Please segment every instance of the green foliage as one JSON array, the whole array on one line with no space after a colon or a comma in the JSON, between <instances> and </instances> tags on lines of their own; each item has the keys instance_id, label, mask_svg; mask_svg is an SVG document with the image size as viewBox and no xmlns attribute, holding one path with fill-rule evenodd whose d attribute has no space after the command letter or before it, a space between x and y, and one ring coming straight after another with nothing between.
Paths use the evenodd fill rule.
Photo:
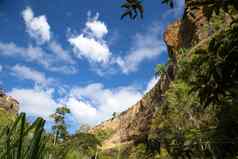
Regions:
<instances>
[{"instance_id":1,"label":"green foliage","mask_svg":"<svg viewBox=\"0 0 238 159\"><path fill-rule=\"evenodd\" d=\"M112 119L116 118L117 114L116 112L113 112L112 117Z\"/></svg>"},{"instance_id":2,"label":"green foliage","mask_svg":"<svg viewBox=\"0 0 238 159\"><path fill-rule=\"evenodd\" d=\"M45 121L41 118L38 118L31 124L26 121L26 117L25 113L21 113L16 119L15 122L8 122L0 133L0 158L3 159L60 159L83 158L87 159L93 157L97 153L97 148L100 144L99 140L95 136L91 134L83 133L79 132L73 135L67 135L67 138L61 139L57 142L55 142L55 134L47 133L44 130L44 125ZM57 109L57 113L63 116L70 111L64 108ZM58 122L65 118L58 117L56 122Z\"/></svg>"},{"instance_id":3,"label":"green foliage","mask_svg":"<svg viewBox=\"0 0 238 159\"><path fill-rule=\"evenodd\" d=\"M229 8L232 8L236 10L237 12L238 8L238 1L236 0L227 0L223 1L219 0L186 0L187 8L185 12L187 14L192 14L192 10L196 9L200 9L198 8L203 7L203 13L208 19L209 20L212 16L214 12L217 15L219 15L221 11L223 11L227 13L231 13L228 11L232 10Z\"/></svg>"},{"instance_id":4,"label":"green foliage","mask_svg":"<svg viewBox=\"0 0 238 159\"><path fill-rule=\"evenodd\" d=\"M204 30L202 30L206 32L210 35L212 35L214 33L218 32L221 28L223 29L229 27L229 21L231 20L230 16L228 16L225 12L221 10L219 14L218 15L214 14L213 14L211 18L210 16L209 23L204 24Z\"/></svg>"},{"instance_id":5,"label":"green foliage","mask_svg":"<svg viewBox=\"0 0 238 159\"><path fill-rule=\"evenodd\" d=\"M81 124L79 129L78 129L76 133L87 133L90 129L90 125L86 124Z\"/></svg>"},{"instance_id":6,"label":"green foliage","mask_svg":"<svg viewBox=\"0 0 238 159\"><path fill-rule=\"evenodd\" d=\"M113 130L109 129L105 129L107 130L98 130L95 134L96 138L101 142L107 139L113 134Z\"/></svg>"},{"instance_id":7,"label":"green foliage","mask_svg":"<svg viewBox=\"0 0 238 159\"><path fill-rule=\"evenodd\" d=\"M188 49L184 48L180 48L178 52L179 54L183 56L184 55L188 52Z\"/></svg>"},{"instance_id":8,"label":"green foliage","mask_svg":"<svg viewBox=\"0 0 238 159\"><path fill-rule=\"evenodd\" d=\"M50 152L51 158L56 159L84 158L86 159L91 157L95 155L96 151L97 148L100 144L99 140L93 135L89 134L85 132L87 130L81 130L77 132L77 133L73 135L69 135L67 131L66 126L64 119L66 114L70 113L70 111L67 107L63 106L58 108L57 109L55 113L50 116L55 120L55 124L53 127L54 133L54 137L53 135L49 135L50 141L47 146ZM87 129L86 126L85 124L85 129Z\"/></svg>"},{"instance_id":9,"label":"green foliage","mask_svg":"<svg viewBox=\"0 0 238 159\"><path fill-rule=\"evenodd\" d=\"M45 148L44 129L44 125L45 121L41 118L37 118L33 124L28 124L26 121L26 115L22 112L17 118L14 123L11 124L5 127L5 129L1 132L0 139L0 158L3 159L33 159L31 158L38 159L43 159L44 157Z\"/></svg>"},{"instance_id":10,"label":"green foliage","mask_svg":"<svg viewBox=\"0 0 238 159\"><path fill-rule=\"evenodd\" d=\"M228 98L237 99L238 95L238 46L238 25L235 26L223 33L219 35L212 39L209 45L208 50L202 49L196 51L197 57L193 64L195 73L195 80L191 82L193 86L193 91L198 91L198 96L200 97L200 101L206 108L209 104L218 105L222 104L225 99L223 98Z\"/></svg>"},{"instance_id":11,"label":"green foliage","mask_svg":"<svg viewBox=\"0 0 238 159\"><path fill-rule=\"evenodd\" d=\"M238 144L237 138L238 140L238 133L237 135L238 129L238 123L237 125L238 117L238 107L237 103L227 102L225 104L221 106L217 113L217 126L211 134L210 136L211 146L212 151L214 156L219 159L221 158L224 159L235 159L238 155Z\"/></svg>"},{"instance_id":12,"label":"green foliage","mask_svg":"<svg viewBox=\"0 0 238 159\"><path fill-rule=\"evenodd\" d=\"M150 139L157 140L161 142L161 147L167 151L170 158L175 158L176 156L185 157L192 156L201 157L206 149L202 149L203 144L206 140L206 136L202 133L208 129L207 125L215 125L213 120L214 114L209 111L205 112L200 109L200 104L198 98L193 94L189 93L190 89L189 85L182 81L177 80L165 94L165 101L163 105L159 109L152 123L151 127L152 131L149 137Z\"/></svg>"},{"instance_id":13,"label":"green foliage","mask_svg":"<svg viewBox=\"0 0 238 159\"><path fill-rule=\"evenodd\" d=\"M77 133L77 134L70 136L68 140L61 144L61 151L58 151L58 154L55 155L55 158L65 158L67 159L71 157L71 158L76 156L79 158L89 158L95 156L97 149L98 146L100 146L100 143L94 135L85 133Z\"/></svg>"},{"instance_id":14,"label":"green foliage","mask_svg":"<svg viewBox=\"0 0 238 159\"><path fill-rule=\"evenodd\" d=\"M150 155L148 155L147 149L145 144L140 144L134 147L133 148L131 153L130 154L129 159L141 159L139 158L143 159L141 158L145 159L149 159L150 157Z\"/></svg>"},{"instance_id":15,"label":"green foliage","mask_svg":"<svg viewBox=\"0 0 238 159\"><path fill-rule=\"evenodd\" d=\"M161 75L166 73L166 65L164 64L157 64L155 70L155 75L157 76L161 76Z\"/></svg>"},{"instance_id":16,"label":"green foliage","mask_svg":"<svg viewBox=\"0 0 238 159\"><path fill-rule=\"evenodd\" d=\"M51 156L51 159L65 159L77 157L80 158L89 158L95 155L97 150L97 147L100 146L100 142L99 141L94 135L86 133L81 132L77 132L77 133L73 135L69 135L66 139L60 142L56 143L54 143L54 138L51 134L48 138L47 146L46 146L49 153L49 156Z\"/></svg>"},{"instance_id":17,"label":"green foliage","mask_svg":"<svg viewBox=\"0 0 238 159\"><path fill-rule=\"evenodd\" d=\"M72 136L71 135L69 142L66 144L70 144L73 149L76 150L82 154L86 155L87 156L94 156L96 152L98 146L100 146L100 142L94 135L85 133L78 133Z\"/></svg>"}]
</instances>

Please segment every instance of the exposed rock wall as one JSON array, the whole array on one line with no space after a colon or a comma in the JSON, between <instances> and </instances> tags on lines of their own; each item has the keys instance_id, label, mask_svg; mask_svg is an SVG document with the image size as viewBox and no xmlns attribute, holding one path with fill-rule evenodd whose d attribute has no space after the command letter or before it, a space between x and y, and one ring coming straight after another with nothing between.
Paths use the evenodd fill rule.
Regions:
<instances>
[{"instance_id":1,"label":"exposed rock wall","mask_svg":"<svg viewBox=\"0 0 238 159\"><path fill-rule=\"evenodd\" d=\"M19 110L19 104L15 99L11 97L6 95L3 91L0 91L0 109L2 109L10 113L17 114Z\"/></svg>"},{"instance_id":2,"label":"exposed rock wall","mask_svg":"<svg viewBox=\"0 0 238 159\"><path fill-rule=\"evenodd\" d=\"M176 54L180 48L187 48L187 49L192 47L200 41L208 37L208 32L204 31L204 27L207 23L207 19L204 15L202 9L202 7L194 12L193 13L193 17L189 15L184 16L182 20L179 20L169 25L164 35L164 39L168 47L171 52Z\"/></svg>"}]
</instances>

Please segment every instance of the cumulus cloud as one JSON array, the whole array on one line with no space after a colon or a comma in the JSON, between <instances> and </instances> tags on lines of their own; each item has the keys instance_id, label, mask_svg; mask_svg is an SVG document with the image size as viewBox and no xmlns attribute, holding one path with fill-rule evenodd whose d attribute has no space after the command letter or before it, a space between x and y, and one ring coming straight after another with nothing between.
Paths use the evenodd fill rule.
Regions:
<instances>
[{"instance_id":1,"label":"cumulus cloud","mask_svg":"<svg viewBox=\"0 0 238 159\"><path fill-rule=\"evenodd\" d=\"M95 62L101 62L105 63L109 60L110 54L111 54L107 45L106 44L106 43L98 41L96 39L88 37L82 34L78 36L73 38L70 38L69 40L70 44L74 46L74 50L78 57L84 56L85 57L89 60Z\"/></svg>"},{"instance_id":2,"label":"cumulus cloud","mask_svg":"<svg viewBox=\"0 0 238 159\"><path fill-rule=\"evenodd\" d=\"M95 117L96 117L98 113L97 114L97 109L92 106L91 105L76 99L77 98L72 97L70 98L69 99L67 103L67 107L68 106L75 117L79 123L95 124Z\"/></svg>"},{"instance_id":3,"label":"cumulus cloud","mask_svg":"<svg viewBox=\"0 0 238 159\"><path fill-rule=\"evenodd\" d=\"M47 49L52 53L53 58L59 61L60 60L68 64L75 64L75 62L68 51L65 50L57 41L53 40L50 39L52 39L50 30L50 26L47 21L47 19L45 15L42 15L38 17L34 17L34 14L31 8L29 7L27 7L24 11L23 9L22 15L26 25L26 29L30 36L36 40L38 45L46 42L48 42ZM66 71L64 72L68 72L70 71ZM32 47L35 48L37 47ZM55 60L50 60L53 61ZM51 69L54 70L56 69Z\"/></svg>"},{"instance_id":4,"label":"cumulus cloud","mask_svg":"<svg viewBox=\"0 0 238 159\"><path fill-rule=\"evenodd\" d=\"M91 18L89 16L88 20L85 25L86 25L83 31L80 35L73 35L75 36L69 38L68 40L70 44L74 47L74 52L79 58L84 57L88 59L91 62L107 63L108 62L111 55L110 49L109 48L106 42L103 38L108 32L108 31L107 27L103 21L98 20L99 16L98 12L95 17Z\"/></svg>"},{"instance_id":5,"label":"cumulus cloud","mask_svg":"<svg viewBox=\"0 0 238 159\"><path fill-rule=\"evenodd\" d=\"M121 112L125 110L129 107L136 103L142 97L142 93L136 88L131 86L124 87L120 87L113 89L109 89L105 88L102 84L98 83L94 83L89 85L85 87L81 87L75 88L71 91L71 96L66 104L67 104L72 111L73 115L77 118L79 122L84 123L86 123L92 125L96 124L111 117L113 112Z\"/></svg>"},{"instance_id":6,"label":"cumulus cloud","mask_svg":"<svg viewBox=\"0 0 238 159\"><path fill-rule=\"evenodd\" d=\"M37 84L40 84L46 86L50 84L54 81L52 78L47 79L44 73L38 71L23 65L18 65L18 64L16 65L11 69L15 75L19 77L20 78L28 80L32 80L33 81Z\"/></svg>"},{"instance_id":7,"label":"cumulus cloud","mask_svg":"<svg viewBox=\"0 0 238 159\"><path fill-rule=\"evenodd\" d=\"M164 40L159 39L160 30L158 26L156 26L157 28L152 28L148 33L144 34L137 34L134 39L133 41L135 41L133 45L128 53L125 57L119 57L115 59L115 61L120 67L123 73L128 74L128 73L137 71L139 66L141 63L142 62L146 60L151 60L159 56L162 52L166 51L166 46L163 41Z\"/></svg>"},{"instance_id":8,"label":"cumulus cloud","mask_svg":"<svg viewBox=\"0 0 238 159\"><path fill-rule=\"evenodd\" d=\"M49 119L49 114L50 116L54 112L58 105L56 101L54 99L52 95L52 90L42 90L35 88L33 89L14 89L10 92L8 94L16 99L20 104L20 111L29 113L31 115L36 116L40 116L46 118L44 119Z\"/></svg>"},{"instance_id":9,"label":"cumulus cloud","mask_svg":"<svg viewBox=\"0 0 238 159\"><path fill-rule=\"evenodd\" d=\"M91 18L90 19L90 14L88 20L86 23L86 31L89 30L89 34L91 32L93 36L95 36L97 38L104 38L102 37L108 33L108 31L107 27L104 22L98 20L99 16L99 13L97 13L95 17Z\"/></svg>"},{"instance_id":10,"label":"cumulus cloud","mask_svg":"<svg viewBox=\"0 0 238 159\"><path fill-rule=\"evenodd\" d=\"M34 17L34 14L31 8L29 7L27 7L24 11L23 9L22 15L26 25L27 31L31 37L35 39L38 43L43 43L49 41L51 37L50 36L50 27L47 21L47 19L45 15L37 16L39 17Z\"/></svg>"}]
</instances>

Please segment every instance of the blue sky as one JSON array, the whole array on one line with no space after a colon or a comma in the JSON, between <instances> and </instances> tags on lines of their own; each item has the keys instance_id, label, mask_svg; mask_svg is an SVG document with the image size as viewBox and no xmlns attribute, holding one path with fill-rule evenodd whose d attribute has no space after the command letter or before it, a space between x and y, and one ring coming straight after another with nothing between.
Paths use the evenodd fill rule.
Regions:
<instances>
[{"instance_id":1,"label":"blue sky","mask_svg":"<svg viewBox=\"0 0 238 159\"><path fill-rule=\"evenodd\" d=\"M145 11L144 20L138 19L134 21L128 19L120 20L120 15L123 11L120 7L122 0L115 1L101 0L102 1L89 0L85 1L81 0L59 0L55 1L43 0L40 1L36 0L0 0L0 83L7 93L17 99L21 105L20 110L26 112L31 116L42 116L50 122L49 115L53 113L56 107L65 104L71 109L72 114L66 118L74 129L83 123L94 125L106 119L110 118L113 112L121 112L136 102L159 80L154 77L154 68L156 64L167 62L167 49L163 41L163 33L167 25L173 21L181 17L183 9L183 1L177 1L175 9L171 9L167 6L160 3L160 1L144 1Z\"/></svg>"}]
</instances>

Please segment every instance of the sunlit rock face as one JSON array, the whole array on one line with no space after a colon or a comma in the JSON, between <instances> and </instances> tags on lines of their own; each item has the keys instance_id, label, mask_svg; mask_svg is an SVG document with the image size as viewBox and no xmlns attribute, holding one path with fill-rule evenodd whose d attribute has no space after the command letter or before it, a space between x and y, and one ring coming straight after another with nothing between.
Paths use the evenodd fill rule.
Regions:
<instances>
[{"instance_id":1,"label":"sunlit rock face","mask_svg":"<svg viewBox=\"0 0 238 159\"><path fill-rule=\"evenodd\" d=\"M202 8L199 9L193 12L193 16L188 15L183 17L182 21L177 21L169 25L164 35L164 39L168 47L171 51L175 53L181 48L190 48L197 44L200 41L207 38L208 36L208 32L204 30L204 25L208 24L207 23L207 19L204 15L202 9Z\"/></svg>"},{"instance_id":2,"label":"sunlit rock face","mask_svg":"<svg viewBox=\"0 0 238 159\"><path fill-rule=\"evenodd\" d=\"M8 96L2 91L0 91L0 109L2 109L10 113L12 113L16 115L19 111L19 105L18 101L17 101L13 98L9 96Z\"/></svg>"},{"instance_id":3,"label":"sunlit rock face","mask_svg":"<svg viewBox=\"0 0 238 159\"><path fill-rule=\"evenodd\" d=\"M172 59L172 63L168 65L168 70L169 78L166 76L162 76L159 81L154 87L154 88L147 93L139 102L132 106L127 110L123 112L113 119L104 122L89 130L89 132L94 134L98 131L103 130L112 130L112 135L102 143L102 149L109 150L114 148L119 145L125 145L132 144L136 142L144 139L147 135L149 131L149 127L155 111L157 106L158 107L163 103L163 95L169 87L170 83L174 78L176 73L176 66L178 58L178 52L180 48L191 48L200 41L208 37L208 33L203 30L205 24L207 20L203 14L201 8L194 13L195 17L189 17L191 16L184 17L181 21L177 21L169 25L164 35L164 39L169 51L169 55Z\"/></svg>"},{"instance_id":4,"label":"sunlit rock face","mask_svg":"<svg viewBox=\"0 0 238 159\"><path fill-rule=\"evenodd\" d=\"M160 98L160 83L156 83L158 84L138 102L130 108L127 110L123 112L113 119L108 120L100 124L93 128L88 132L92 133L96 133L97 131L104 130L112 130L113 134L101 145L103 145L103 149L110 149L114 147L119 144L127 144L132 143L137 140L146 136L149 129L149 126L155 110L155 106L158 105Z\"/></svg>"}]
</instances>

